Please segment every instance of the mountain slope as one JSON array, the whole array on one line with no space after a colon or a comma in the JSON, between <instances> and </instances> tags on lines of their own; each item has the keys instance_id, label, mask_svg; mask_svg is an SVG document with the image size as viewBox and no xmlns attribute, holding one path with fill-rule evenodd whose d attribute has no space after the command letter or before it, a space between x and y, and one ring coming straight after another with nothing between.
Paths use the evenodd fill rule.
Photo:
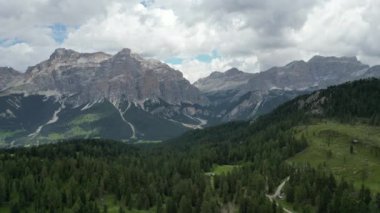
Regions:
<instances>
[{"instance_id":1,"label":"mountain slope","mask_svg":"<svg viewBox=\"0 0 380 213\"><path fill-rule=\"evenodd\" d=\"M69 103L62 99L52 96L32 95L28 96L22 95L11 95L9 96L0 97L0 147L6 147L36 145L72 138L105 138L117 140L161 140L173 137L185 132L188 128L184 126L179 122L174 122L161 116L154 115L146 111L136 104L128 101L121 102L119 107L117 107L106 99L102 99L93 103L76 106Z\"/></svg>"},{"instance_id":2,"label":"mountain slope","mask_svg":"<svg viewBox=\"0 0 380 213\"><path fill-rule=\"evenodd\" d=\"M315 56L306 62L302 61L295 61L290 63L283 67L275 67L263 72L261 72L254 76L247 85L247 89L264 90L268 90L273 88L286 90L303 90L313 88L319 89L326 88L327 86L340 84L349 81L356 80L360 78L363 78L370 67L358 61L356 57L331 57Z\"/></svg>"},{"instance_id":3,"label":"mountain slope","mask_svg":"<svg viewBox=\"0 0 380 213\"><path fill-rule=\"evenodd\" d=\"M351 114L350 122L357 122L361 125L368 126L372 116L378 114L380 109L374 106L379 103L380 87L380 80L372 79L353 82L319 91L309 95L304 95L284 104L273 112L253 122L236 122L201 130L195 130L169 142L157 144L131 145L109 141L87 140L77 140L35 147L0 150L0 208L6 211L21 211L31 209L40 212L47 212L58 209L70 212L99 212L102 207L104 211L117 210L144 211L179 210L192 209L196 212L218 212L222 211L243 212L251 211L275 213L283 210L281 205L285 203L287 208L300 212L378 212L380 208L377 204L378 191L370 184L358 188L350 181L342 179L326 166L312 168L308 165L296 165L288 163L308 151L316 137L326 145L326 140L332 128L348 131L356 136L374 133L378 134L377 127L372 126L369 132L356 130L350 123L331 123L325 119L339 121L342 115L338 112L344 104L348 106L346 112ZM355 147L355 156L347 160L355 166L367 161L371 170L368 177L378 185L378 181L372 175L379 174L379 160L375 150L364 153L358 153L360 147ZM342 139L347 142L347 135L330 135L332 148L336 149L340 144L334 144ZM323 129L313 136L315 122L322 122ZM310 128L312 138L297 135ZM351 177L356 177L348 165L343 171ZM351 100L339 99L344 92L352 96ZM333 153L331 161L342 163L344 159L334 159L338 153ZM94 119L90 115L76 123ZM368 113L364 110L356 110L368 106ZM347 146L339 151L348 152ZM122 107L132 108L128 103ZM365 99L367 95L373 99ZM364 155L367 159L360 159Z\"/></svg>"},{"instance_id":4,"label":"mountain slope","mask_svg":"<svg viewBox=\"0 0 380 213\"><path fill-rule=\"evenodd\" d=\"M380 177L380 161L379 157L380 141L379 129L380 121L380 79L369 79L351 82L317 91L311 94L301 96L280 106L272 112L252 122L230 123L211 128L189 132L178 138L168 142L186 150L192 146L199 146L224 147L222 154L226 159L223 164L231 164L230 159L239 159L235 165L241 166L242 162L251 160L259 168L271 171L268 176L293 169L288 176L284 176L280 183L288 177L281 195L274 198L275 202L286 205L286 208L299 212L306 211L318 211L323 212L330 211L345 212L347 208L359 212L364 208L368 212L368 208L359 200L365 198L356 198L352 195L360 195L367 194L367 205L373 198L370 191L376 192L379 197L380 186L378 181ZM349 196L347 203L342 201L340 196L349 194L348 190L334 195L337 189L342 189L347 187L358 191ZM274 162L278 165L285 165L286 169L276 165L268 169L266 165ZM322 174L326 175L329 180L321 184ZM267 159L272 157L271 162L266 161L259 163L260 159ZM265 147L265 151L258 153L259 147ZM318 202L322 198L326 198L327 202ZM331 194L333 199L327 199ZM272 156L265 158L266 154Z\"/></svg>"},{"instance_id":5,"label":"mountain slope","mask_svg":"<svg viewBox=\"0 0 380 213\"><path fill-rule=\"evenodd\" d=\"M380 125L380 108L378 107L380 103L380 79L373 78L351 82L336 86L332 86L312 93L300 96L281 105L271 112L262 116L256 120L249 122L234 122L221 125L203 130L196 130L185 134L179 138L170 141L203 141L213 143L217 143L225 141L237 141L237 138L242 138L238 140L244 140L248 137L256 132L267 128L271 126L281 126L285 131L295 126L308 124L315 121L319 121L325 119L329 119L347 123L348 122L361 122L372 125Z\"/></svg>"},{"instance_id":6,"label":"mountain slope","mask_svg":"<svg viewBox=\"0 0 380 213\"><path fill-rule=\"evenodd\" d=\"M253 74L247 73L232 69L224 73L214 72L209 76L194 83L194 86L198 87L204 95L208 97L212 102L213 109L218 109L218 115L224 121L229 121L250 118L255 118L268 112L283 103L299 95L345 82L372 77L380 77L380 70L378 66L370 67L360 62L354 57L329 57L315 56L308 61L294 61L282 67L275 67L268 70Z\"/></svg>"},{"instance_id":7,"label":"mountain slope","mask_svg":"<svg viewBox=\"0 0 380 213\"><path fill-rule=\"evenodd\" d=\"M25 129L21 128L24 132L24 136L31 134L35 139L27 143L39 143L53 139L88 137L97 137L122 140L161 140L176 136L191 128L201 128L208 123L204 120L210 113L202 105L207 105L208 101L202 94L183 77L182 73L171 68L167 65L152 59L145 59L127 49L122 50L113 56L105 53L79 53L75 51L66 49L57 49L49 59L29 68L25 74L20 74L0 95L5 102L13 100L15 95L20 102L31 100L37 101L33 104L20 106L21 109L32 114L36 106L46 104L51 104L52 112L46 110L42 116L33 116L22 114L15 115L15 119L9 119L9 112L18 111L7 104L0 111L4 118L0 122L2 126L24 125L22 116L30 117L33 128ZM29 138L10 137L8 132L4 139L6 144L20 145L27 142ZM106 113L108 117L104 116L100 119L89 119L85 123L72 122L89 116L87 111L94 111L92 116L98 117ZM1 132L22 131L16 128L12 129L0 128ZM6 73L15 73L11 69ZM55 100L47 103L43 100ZM51 120L41 119L50 118Z\"/></svg>"},{"instance_id":8,"label":"mountain slope","mask_svg":"<svg viewBox=\"0 0 380 213\"><path fill-rule=\"evenodd\" d=\"M303 113L307 116L313 116L322 118L327 117L342 120L349 120L351 117L356 118L371 119L377 117L380 113L379 103L380 99L380 79L372 79L360 80L336 86L332 86L327 89L321 90L308 95L302 96L281 106L273 112L270 116L273 117L277 115L292 115L298 113Z\"/></svg>"},{"instance_id":9,"label":"mountain slope","mask_svg":"<svg viewBox=\"0 0 380 213\"><path fill-rule=\"evenodd\" d=\"M354 79L380 76L378 66L370 68L353 58L315 57L307 62L294 62L282 67L273 68L267 71L255 74L245 73L236 69L229 70L224 73L216 72L192 85L183 77L182 73L157 60L145 59L126 48L114 55L103 53L81 53L66 49L57 49L49 59L29 68L25 74L21 74L9 68L2 70L0 84L3 89L0 93L0 97L4 100L3 106L0 110L2 141L7 145L38 144L47 142L55 139L84 137L89 138L103 138L134 141L135 140L162 140L177 136L187 130L202 128L230 121L254 119L261 115L269 112L284 102L297 96L334 83ZM19 103L32 101L36 103L22 105L21 109L17 109L6 103L14 101L16 95ZM33 114L34 109L37 116L22 114L16 114L20 110ZM29 119L30 127L26 128L24 119ZM41 112L35 106L50 109ZM107 120L102 111L109 112Z\"/></svg>"}]
</instances>

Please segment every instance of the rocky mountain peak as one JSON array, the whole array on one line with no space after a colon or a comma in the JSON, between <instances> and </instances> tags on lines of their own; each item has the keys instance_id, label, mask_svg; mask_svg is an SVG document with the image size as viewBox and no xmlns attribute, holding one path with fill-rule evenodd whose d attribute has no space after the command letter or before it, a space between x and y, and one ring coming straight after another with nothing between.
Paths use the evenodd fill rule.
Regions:
<instances>
[{"instance_id":1,"label":"rocky mountain peak","mask_svg":"<svg viewBox=\"0 0 380 213\"><path fill-rule=\"evenodd\" d=\"M236 89L241 86L245 84L246 84L253 74L249 73L246 73L241 71L236 68L232 68L224 72L220 72L216 71L211 73L208 77L202 78L195 82L194 85L203 92L208 93L206 92L211 92L219 90L223 91L225 90Z\"/></svg>"},{"instance_id":2,"label":"rocky mountain peak","mask_svg":"<svg viewBox=\"0 0 380 213\"><path fill-rule=\"evenodd\" d=\"M139 101L154 98L159 98L169 103L177 103L186 102L197 103L206 100L201 95L197 88L191 85L187 80L183 78L182 73L157 60L150 59L146 59L126 48L122 50L113 56L103 53L81 53L71 50L61 48L54 51L49 59L29 68L25 77L16 87L10 88L10 92L26 92L29 94L44 94L53 90L55 94L67 96L75 94L75 104L81 104L96 101L102 99L107 99L117 104L121 99L126 99L129 101Z\"/></svg>"},{"instance_id":3,"label":"rocky mountain peak","mask_svg":"<svg viewBox=\"0 0 380 213\"><path fill-rule=\"evenodd\" d=\"M232 68L226 71L225 72L224 74L228 76L233 76L242 74L245 73L241 71L236 68Z\"/></svg>"},{"instance_id":4,"label":"rocky mountain peak","mask_svg":"<svg viewBox=\"0 0 380 213\"><path fill-rule=\"evenodd\" d=\"M215 78L219 77L223 75L223 73L218 71L213 71L208 77L202 78L197 81L207 78Z\"/></svg>"},{"instance_id":5,"label":"rocky mountain peak","mask_svg":"<svg viewBox=\"0 0 380 213\"><path fill-rule=\"evenodd\" d=\"M7 87L8 86L15 81L19 79L23 76L23 74L10 67L0 67L0 91Z\"/></svg>"},{"instance_id":6,"label":"rocky mountain peak","mask_svg":"<svg viewBox=\"0 0 380 213\"><path fill-rule=\"evenodd\" d=\"M123 48L122 50L117 53L116 53L114 57L117 58L119 58L130 57L132 52L131 49L127 48Z\"/></svg>"},{"instance_id":7,"label":"rocky mountain peak","mask_svg":"<svg viewBox=\"0 0 380 213\"><path fill-rule=\"evenodd\" d=\"M317 56L313 56L308 62L309 63L347 63L358 64L362 64L357 58L356 56L350 57L343 57L327 56L323 56L315 55Z\"/></svg>"},{"instance_id":8,"label":"rocky mountain peak","mask_svg":"<svg viewBox=\"0 0 380 213\"><path fill-rule=\"evenodd\" d=\"M287 64L286 67L293 67L294 68L295 67L302 66L306 65L306 62L302 60L297 60L299 61L293 61Z\"/></svg>"},{"instance_id":9,"label":"rocky mountain peak","mask_svg":"<svg viewBox=\"0 0 380 213\"><path fill-rule=\"evenodd\" d=\"M59 48L55 50L50 57L50 60L58 59L62 58L66 58L75 56L79 55L79 53L73 50L69 49L61 48Z\"/></svg>"},{"instance_id":10,"label":"rocky mountain peak","mask_svg":"<svg viewBox=\"0 0 380 213\"><path fill-rule=\"evenodd\" d=\"M87 53L80 53L76 51L69 49L61 48L57 48L51 55L48 61L64 61L70 63L75 63L73 62L82 63L89 63L93 62L94 63L98 63L108 59L112 56L103 52Z\"/></svg>"},{"instance_id":11,"label":"rocky mountain peak","mask_svg":"<svg viewBox=\"0 0 380 213\"><path fill-rule=\"evenodd\" d=\"M232 77L238 75L244 74L245 73L241 71L236 68L232 68L224 72L216 71L212 72L208 77L206 77L198 80L207 79L213 78L217 78L228 77L226 76Z\"/></svg>"},{"instance_id":12,"label":"rocky mountain peak","mask_svg":"<svg viewBox=\"0 0 380 213\"><path fill-rule=\"evenodd\" d=\"M112 57L111 55L102 52L90 53L80 53L70 49L58 48L51 55L48 60L42 62L34 66L28 67L26 72L29 76L33 73L37 73L41 72L49 73L55 71L59 71L61 67L65 67L65 69L68 67L74 67L78 66L85 67L89 67L98 66L102 62Z\"/></svg>"},{"instance_id":13,"label":"rocky mountain peak","mask_svg":"<svg viewBox=\"0 0 380 213\"><path fill-rule=\"evenodd\" d=\"M22 75L22 73L18 71L17 71L11 67L0 67L0 75Z\"/></svg>"}]
</instances>

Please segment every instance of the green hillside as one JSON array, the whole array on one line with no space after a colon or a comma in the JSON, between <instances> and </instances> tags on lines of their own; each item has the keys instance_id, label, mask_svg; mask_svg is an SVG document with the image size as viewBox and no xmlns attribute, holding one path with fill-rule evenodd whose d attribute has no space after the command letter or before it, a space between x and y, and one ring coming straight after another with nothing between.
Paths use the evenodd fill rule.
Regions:
<instances>
[{"instance_id":1,"label":"green hillside","mask_svg":"<svg viewBox=\"0 0 380 213\"><path fill-rule=\"evenodd\" d=\"M289 159L289 162L299 165L307 163L315 167L320 166L327 169L339 178L343 178L349 181L353 181L356 187L360 188L362 184L367 187L376 192L380 192L380 127L367 125L358 123L352 124L345 124L329 121L323 121L311 125L295 127L298 137L304 137L308 139L308 147L300 153Z\"/></svg>"}]
</instances>

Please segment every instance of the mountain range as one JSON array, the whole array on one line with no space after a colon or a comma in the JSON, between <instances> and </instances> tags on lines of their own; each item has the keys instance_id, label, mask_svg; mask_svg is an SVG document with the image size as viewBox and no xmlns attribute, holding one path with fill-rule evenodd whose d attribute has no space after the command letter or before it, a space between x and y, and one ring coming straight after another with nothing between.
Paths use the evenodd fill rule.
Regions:
<instances>
[{"instance_id":1,"label":"mountain range","mask_svg":"<svg viewBox=\"0 0 380 213\"><path fill-rule=\"evenodd\" d=\"M255 118L270 111L282 103L299 95L340 83L365 78L380 77L380 66L371 67L360 62L354 57L328 57L316 56L307 61L294 61L282 67L276 67L257 73L246 73L235 68L222 72L214 72L207 77L200 79L193 84L184 78L181 72L157 60L144 58L128 49L124 49L114 55L99 52L95 53L81 53L66 49L56 49L49 59L27 69L24 74L8 67L0 68L0 146L32 145L70 138L104 138L128 141L145 140L162 140L176 136L190 129L201 128L234 120L242 120Z\"/></svg>"}]
</instances>

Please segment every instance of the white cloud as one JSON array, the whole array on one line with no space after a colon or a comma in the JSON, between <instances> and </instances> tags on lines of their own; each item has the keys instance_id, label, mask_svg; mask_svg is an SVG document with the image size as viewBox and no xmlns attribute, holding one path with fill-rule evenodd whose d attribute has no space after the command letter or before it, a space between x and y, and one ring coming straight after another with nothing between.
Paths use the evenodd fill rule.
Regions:
<instances>
[{"instance_id":1,"label":"white cloud","mask_svg":"<svg viewBox=\"0 0 380 213\"><path fill-rule=\"evenodd\" d=\"M196 59L192 59L186 60L181 64L177 65L170 65L174 68L183 71L184 75L190 82L194 82L200 78L206 77L210 72L214 71L227 70L234 67L239 67L239 69L244 70L251 72L256 72L260 71L258 61L256 56L240 56L238 57L219 57L212 59L210 63L200 61Z\"/></svg>"},{"instance_id":2,"label":"white cloud","mask_svg":"<svg viewBox=\"0 0 380 213\"><path fill-rule=\"evenodd\" d=\"M378 12L380 8L380 2L377 0L365 0L361 1L353 0L337 0L331 1L317 8L310 14L308 19L302 29L294 35L298 41L297 45L304 51L318 53L324 55L336 55L357 56L367 63L373 64L380 63L380 43L376 41L380 35L380 16Z\"/></svg>"},{"instance_id":3,"label":"white cloud","mask_svg":"<svg viewBox=\"0 0 380 213\"><path fill-rule=\"evenodd\" d=\"M15 60L16 57L19 64L26 67L31 62L30 57L31 53L33 52L33 48L27 44L23 43L19 43L6 48L0 46L0 55L3 57L0 57L0 63L4 66L13 66L15 65L11 63Z\"/></svg>"},{"instance_id":4,"label":"white cloud","mask_svg":"<svg viewBox=\"0 0 380 213\"><path fill-rule=\"evenodd\" d=\"M380 44L378 40L380 33L380 0L265 0L239 0L231 1L209 0L156 0L145 7L137 0L64 0L60 1L46 0L14 0L10 1L0 0L0 39L16 39L21 41L13 45L0 47L0 65L10 65L22 70L28 65L32 65L47 57L56 48L61 46L85 52L100 51L114 53L122 48L127 47L145 56L165 60L172 57L183 58L183 64L174 66L184 72L184 76L193 81L215 70L223 71L233 66L245 71L254 72L278 65L284 65L292 60L307 59L314 54L348 56L356 55L366 63L377 64L380 58ZM58 44L52 37L52 32L49 26L56 23L68 25L68 35L63 44ZM219 55L209 63L201 62L195 59L197 55L210 53L216 50Z\"/></svg>"}]
</instances>

